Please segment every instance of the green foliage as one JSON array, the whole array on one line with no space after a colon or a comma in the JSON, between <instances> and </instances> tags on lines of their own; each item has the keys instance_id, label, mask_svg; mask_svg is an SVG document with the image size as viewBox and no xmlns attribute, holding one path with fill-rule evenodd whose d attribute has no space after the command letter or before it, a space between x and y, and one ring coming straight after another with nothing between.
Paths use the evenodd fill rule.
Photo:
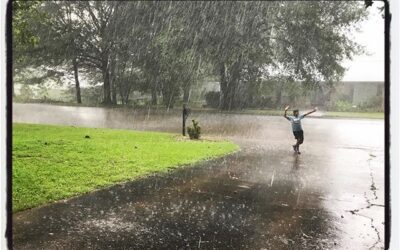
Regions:
<instances>
[{"instance_id":1,"label":"green foliage","mask_svg":"<svg viewBox=\"0 0 400 250\"><path fill-rule=\"evenodd\" d=\"M85 193L117 183L136 179L155 172L165 172L172 168L198 162L198 161L223 155L238 149L236 144L225 141L204 141L200 142L178 140L176 135L164 133L130 131L125 130L100 129L56 126L19 124L13 124L13 198L13 208L14 212Z\"/></svg>"},{"instance_id":2,"label":"green foliage","mask_svg":"<svg viewBox=\"0 0 400 250\"><path fill-rule=\"evenodd\" d=\"M49 90L46 86L42 85L40 85L38 91L38 98L41 98L46 100L48 98L49 94Z\"/></svg>"},{"instance_id":3,"label":"green foliage","mask_svg":"<svg viewBox=\"0 0 400 250\"><path fill-rule=\"evenodd\" d=\"M21 90L20 88L20 92L19 99L22 100L26 101L34 98L34 93L32 89L31 90L31 86L27 85L22 85Z\"/></svg>"},{"instance_id":4,"label":"green foliage","mask_svg":"<svg viewBox=\"0 0 400 250\"><path fill-rule=\"evenodd\" d=\"M219 107L220 93L219 91L210 91L205 94L205 98L207 107L216 108L218 108Z\"/></svg>"},{"instance_id":5,"label":"green foliage","mask_svg":"<svg viewBox=\"0 0 400 250\"><path fill-rule=\"evenodd\" d=\"M199 126L197 121L193 120L192 121L193 127L188 127L187 130L190 139L199 139L200 137L201 131L201 127Z\"/></svg>"},{"instance_id":6,"label":"green foliage","mask_svg":"<svg viewBox=\"0 0 400 250\"><path fill-rule=\"evenodd\" d=\"M19 50L32 48L40 41L32 29L32 21L36 21L41 18L40 14L37 10L38 6L40 5L40 1L12 1L13 16L12 20L13 30L13 43L14 49L18 48ZM20 56L22 54L15 54Z\"/></svg>"},{"instance_id":7,"label":"green foliage","mask_svg":"<svg viewBox=\"0 0 400 250\"><path fill-rule=\"evenodd\" d=\"M383 97L381 96L372 96L366 101L358 105L355 105L350 102L346 100L338 100L333 104L335 105L329 109L333 111L346 112L382 112L384 111L383 106Z\"/></svg>"},{"instance_id":8,"label":"green foliage","mask_svg":"<svg viewBox=\"0 0 400 250\"><path fill-rule=\"evenodd\" d=\"M335 102L334 109L335 111L344 112L355 111L357 110L356 107L352 107L356 105L354 105L350 102L343 100L339 100Z\"/></svg>"},{"instance_id":9,"label":"green foliage","mask_svg":"<svg viewBox=\"0 0 400 250\"><path fill-rule=\"evenodd\" d=\"M364 102L359 105L359 109L363 111L384 112L383 111L383 97L381 96L373 96L368 99L368 100Z\"/></svg>"},{"instance_id":10,"label":"green foliage","mask_svg":"<svg viewBox=\"0 0 400 250\"><path fill-rule=\"evenodd\" d=\"M206 74L211 74L219 78L221 90L220 107L224 109L232 109L271 103L273 98L265 96L259 98L261 79L270 77L271 72L276 72L288 78L311 85L319 85L321 81L331 82L340 79L344 72L341 62L362 51L349 37L350 32L365 15L364 5L356 2L314 2L292 1L285 2L267 1L263 2L239 1L190 1L186 2L156 1L81 1L64 2L56 1L26 3L14 1L16 8L14 33L16 44L34 44L31 56L27 56L27 50L20 46L15 50L30 60L32 65L46 65L50 67L61 67L71 71L71 63L76 62L79 67L100 74L103 89L102 98L105 104L117 103L117 94L124 105L128 104L131 91L139 89L152 95L152 103L157 104L157 95L162 94L164 106L172 107L183 92L186 99L193 83ZM29 28L25 20L33 20Z\"/></svg>"}]
</instances>

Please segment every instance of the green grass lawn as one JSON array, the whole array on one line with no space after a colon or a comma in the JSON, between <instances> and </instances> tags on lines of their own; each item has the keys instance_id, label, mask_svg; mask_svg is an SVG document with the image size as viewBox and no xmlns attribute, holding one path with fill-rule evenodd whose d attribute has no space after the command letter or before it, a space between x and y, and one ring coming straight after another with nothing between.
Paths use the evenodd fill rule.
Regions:
<instances>
[{"instance_id":1,"label":"green grass lawn","mask_svg":"<svg viewBox=\"0 0 400 250\"><path fill-rule=\"evenodd\" d=\"M156 172L163 172L176 167L223 155L238 150L238 146L228 141L219 141L201 140L197 141L183 140L177 135L164 133L123 130L101 129L59 126L24 124L13 124L13 187L13 208L14 212L85 193L103 187L109 186L115 183L131 180Z\"/></svg>"},{"instance_id":2,"label":"green grass lawn","mask_svg":"<svg viewBox=\"0 0 400 250\"><path fill-rule=\"evenodd\" d=\"M375 119L384 119L384 113L382 112L330 112L330 111L325 113L325 117L329 117L336 118L334 117L341 118L356 118Z\"/></svg>"}]
</instances>

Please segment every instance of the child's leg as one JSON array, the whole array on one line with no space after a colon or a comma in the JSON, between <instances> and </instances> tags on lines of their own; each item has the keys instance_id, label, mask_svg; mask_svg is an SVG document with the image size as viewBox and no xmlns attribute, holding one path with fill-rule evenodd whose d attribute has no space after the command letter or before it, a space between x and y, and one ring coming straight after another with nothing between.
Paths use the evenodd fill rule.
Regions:
<instances>
[{"instance_id":1,"label":"child's leg","mask_svg":"<svg viewBox=\"0 0 400 250\"><path fill-rule=\"evenodd\" d=\"M297 142L296 146L297 144L297 151L299 151L299 146L303 143L304 139L300 138L302 139L298 139Z\"/></svg>"},{"instance_id":2,"label":"child's leg","mask_svg":"<svg viewBox=\"0 0 400 250\"><path fill-rule=\"evenodd\" d=\"M301 139L296 139L296 144L294 145L295 149L295 151L298 151L299 150L300 140Z\"/></svg>"}]
</instances>

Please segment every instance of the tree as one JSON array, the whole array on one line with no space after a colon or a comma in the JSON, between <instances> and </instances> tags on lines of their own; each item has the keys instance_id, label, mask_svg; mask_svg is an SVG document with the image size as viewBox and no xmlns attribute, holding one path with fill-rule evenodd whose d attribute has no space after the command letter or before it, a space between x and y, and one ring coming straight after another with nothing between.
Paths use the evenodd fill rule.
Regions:
<instances>
[{"instance_id":1,"label":"tree","mask_svg":"<svg viewBox=\"0 0 400 250\"><path fill-rule=\"evenodd\" d=\"M46 27L51 27L50 32L44 34L42 41L43 51L47 51L46 56L44 61L51 62L51 58L58 57L55 63L53 59L53 65L61 64L72 65L75 84L76 99L77 103L82 103L80 86L79 75L79 62L80 62L78 50L78 43L77 38L80 32L79 26L74 23L73 18L73 5L69 5L68 3L61 3L47 2L45 8L48 8L49 23Z\"/></svg>"},{"instance_id":2,"label":"tree","mask_svg":"<svg viewBox=\"0 0 400 250\"><path fill-rule=\"evenodd\" d=\"M77 103L81 103L80 87L78 71L79 59L78 59L76 39L80 31L74 24L72 20L72 6L66 3L46 2L39 2L31 7L31 12L34 13L36 18L30 20L30 32L35 36L35 43L26 50L22 51L26 58L24 67L17 65L17 69L27 68L25 67L43 68L43 67L55 69L59 67L69 68L73 73L75 81ZM60 71L58 75L64 75Z\"/></svg>"},{"instance_id":3,"label":"tree","mask_svg":"<svg viewBox=\"0 0 400 250\"><path fill-rule=\"evenodd\" d=\"M148 1L126 2L74 1L70 2L43 2L27 9L40 12L22 11L28 16L36 17L38 25L33 28L34 49L19 50L23 56L30 51L35 54L33 64L68 68L73 70L78 103L80 100L80 90L79 73L86 70L92 74L100 74L102 79L103 101L104 105L117 104L120 99L122 103L127 105L131 91L139 90L151 93L151 104L158 104L158 94L162 95L163 104L169 109L182 96L183 102L189 101L192 82L198 80L205 72L218 76L220 84L220 109L227 110L246 107L255 103L264 79L273 78L279 76L299 82L308 87L318 86L321 81L332 82L336 81L345 73L341 63L344 58L349 58L360 51L358 46L349 39L347 31L364 17L364 5L354 2L235 2L216 2L204 1L198 2ZM19 30L25 26L19 25Z\"/></svg>"},{"instance_id":4,"label":"tree","mask_svg":"<svg viewBox=\"0 0 400 250\"><path fill-rule=\"evenodd\" d=\"M353 54L361 52L360 47L349 38L349 31L360 21L365 17L365 13L362 4L350 2L310 2L306 3L300 2L284 3L284 8L279 8L277 15L277 21L280 25L274 25L273 34L276 61L281 71L299 81L303 81L307 84L317 84L322 81L330 82L337 81L342 77L345 69L340 65L344 58L351 59ZM293 18L298 21L293 22Z\"/></svg>"},{"instance_id":5,"label":"tree","mask_svg":"<svg viewBox=\"0 0 400 250\"><path fill-rule=\"evenodd\" d=\"M345 30L350 28L363 18L363 8L361 4L352 2L287 2L283 3L271 2L202 2L191 5L189 9L190 15L186 15L188 27L201 27L194 31L196 39L195 47L213 63L216 73L220 75L221 96L220 101L220 109L228 109L237 108L237 99L238 87L243 80L245 68L252 68L251 72L257 75L263 74L266 78L271 71L263 70L270 67L276 72L291 76L296 79L311 84L316 84L322 80L333 82L341 77L344 71L340 64L343 58L348 57L357 52L357 45L350 40Z\"/></svg>"},{"instance_id":6,"label":"tree","mask_svg":"<svg viewBox=\"0 0 400 250\"><path fill-rule=\"evenodd\" d=\"M12 3L13 17L12 15L13 37L13 58L14 56L13 64L13 72L14 76L20 72L18 71L28 65L30 57L26 54L38 43L38 38L34 33L29 25L32 20L37 21L39 18L36 9L40 2L38 1L13 1ZM14 91L14 87L12 84L12 91L14 97L15 95Z\"/></svg>"},{"instance_id":7,"label":"tree","mask_svg":"<svg viewBox=\"0 0 400 250\"><path fill-rule=\"evenodd\" d=\"M40 16L37 10L37 7L40 3L40 1L13 1L12 4L13 14L12 18L13 34L13 48L14 64L19 68L24 65L24 62L28 59L26 53L34 47L38 43L38 38L32 29L30 25L32 21L36 22L40 20Z\"/></svg>"},{"instance_id":8,"label":"tree","mask_svg":"<svg viewBox=\"0 0 400 250\"><path fill-rule=\"evenodd\" d=\"M112 58L111 51L114 44L116 21L118 15L114 15L119 4L114 2L45 2L41 5L41 9L47 17L47 22L37 29L37 33L41 35L41 46L34 51L37 53L37 58L42 58L42 62L53 65L68 64L73 69L76 87L77 99L77 103L81 102L78 68L83 67L93 70L99 70L103 76L103 102L106 104L111 104L111 87L110 83L111 79L110 75Z\"/></svg>"}]
</instances>

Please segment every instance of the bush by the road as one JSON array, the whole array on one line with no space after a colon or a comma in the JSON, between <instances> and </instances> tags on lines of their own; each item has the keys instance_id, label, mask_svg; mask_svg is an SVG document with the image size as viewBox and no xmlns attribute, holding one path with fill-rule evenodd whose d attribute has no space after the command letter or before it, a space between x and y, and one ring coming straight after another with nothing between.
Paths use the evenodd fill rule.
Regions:
<instances>
[{"instance_id":1,"label":"bush by the road","mask_svg":"<svg viewBox=\"0 0 400 250\"><path fill-rule=\"evenodd\" d=\"M356 105L355 107L351 102L350 102L343 100L338 100L337 102L336 100L333 110L335 111L342 112L346 112L357 111Z\"/></svg>"},{"instance_id":2,"label":"bush by the road","mask_svg":"<svg viewBox=\"0 0 400 250\"><path fill-rule=\"evenodd\" d=\"M201 132L201 128L195 120L192 120L193 127L189 127L188 126L187 131L189 135L190 139L199 139L200 137Z\"/></svg>"}]
</instances>

